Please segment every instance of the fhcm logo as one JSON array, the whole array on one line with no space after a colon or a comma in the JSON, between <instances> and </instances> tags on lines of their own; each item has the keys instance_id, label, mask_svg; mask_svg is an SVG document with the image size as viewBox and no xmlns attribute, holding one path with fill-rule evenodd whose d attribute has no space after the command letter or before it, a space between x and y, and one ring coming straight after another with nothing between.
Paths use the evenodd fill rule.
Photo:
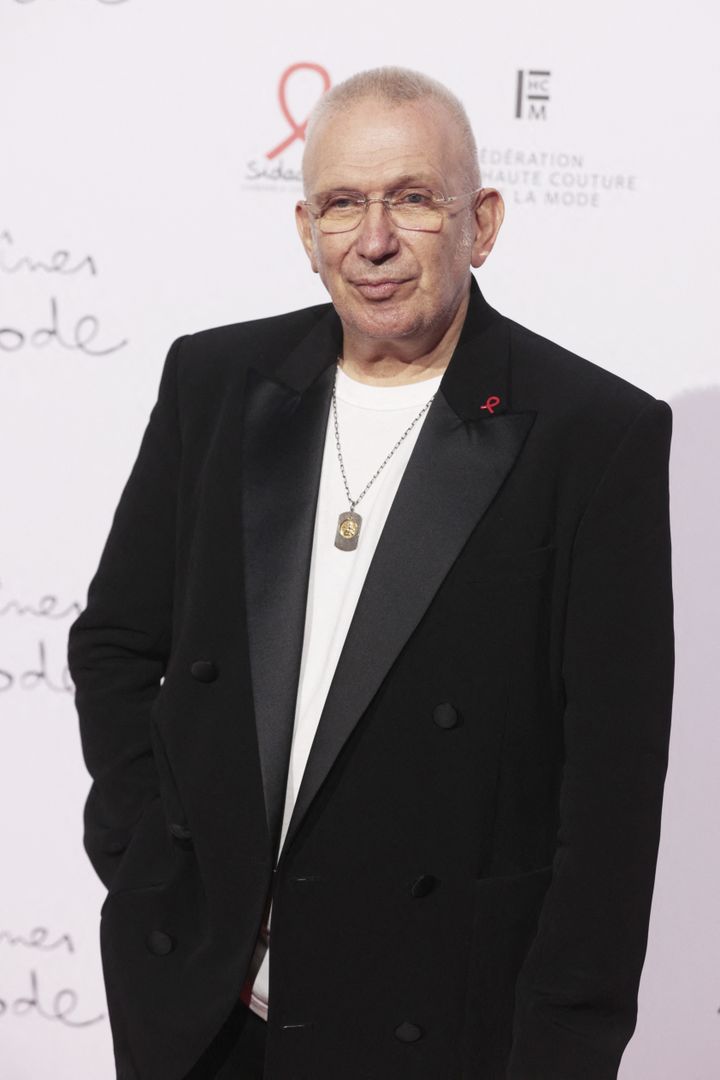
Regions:
<instances>
[{"instance_id":1,"label":"fhcm logo","mask_svg":"<svg viewBox=\"0 0 720 1080\"><path fill-rule=\"evenodd\" d=\"M550 100L549 83L551 72L546 70L523 69L517 71L515 117L520 119L547 120L547 104Z\"/></svg>"}]
</instances>

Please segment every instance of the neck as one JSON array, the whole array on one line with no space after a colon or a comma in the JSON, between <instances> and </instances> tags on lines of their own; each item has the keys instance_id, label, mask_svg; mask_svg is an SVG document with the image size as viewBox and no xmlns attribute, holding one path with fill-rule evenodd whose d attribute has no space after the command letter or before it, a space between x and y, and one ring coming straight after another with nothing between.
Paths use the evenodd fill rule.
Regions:
<instances>
[{"instance_id":1,"label":"neck","mask_svg":"<svg viewBox=\"0 0 720 1080\"><path fill-rule=\"evenodd\" d=\"M421 338L397 341L368 339L354 334L351 328L343 327L343 354L341 360L341 369L350 377L358 381L377 386L394 386L422 381L442 374L448 365L460 335L467 311L469 300L469 290L463 295L451 322L440 332L425 334Z\"/></svg>"}]
</instances>

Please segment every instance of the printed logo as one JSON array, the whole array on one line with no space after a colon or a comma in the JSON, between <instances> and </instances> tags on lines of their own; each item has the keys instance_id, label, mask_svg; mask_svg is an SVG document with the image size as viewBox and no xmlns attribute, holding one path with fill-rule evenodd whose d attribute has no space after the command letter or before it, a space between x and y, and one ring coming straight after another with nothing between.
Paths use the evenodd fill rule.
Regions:
<instances>
[{"instance_id":1,"label":"printed logo","mask_svg":"<svg viewBox=\"0 0 720 1080\"><path fill-rule=\"evenodd\" d=\"M547 120L547 106L550 100L549 84L551 72L546 70L528 69L517 70L516 79L516 96L515 115L516 119Z\"/></svg>"},{"instance_id":2,"label":"printed logo","mask_svg":"<svg viewBox=\"0 0 720 1080\"><path fill-rule=\"evenodd\" d=\"M478 155L483 182L499 189L507 202L519 205L574 210L595 210L618 201L634 197L639 185L638 177L628 169L607 166L573 146L551 146L537 130L528 146L527 133L509 145L478 146ZM527 121L547 121L551 90L551 71L546 69L515 69L515 118Z\"/></svg>"},{"instance_id":3,"label":"printed logo","mask_svg":"<svg viewBox=\"0 0 720 1080\"><path fill-rule=\"evenodd\" d=\"M326 68L315 62L299 62L291 65L282 72L278 85L277 96L280 112L287 128L283 135L258 157L248 161L245 176L246 186L271 190L288 184L296 186L302 181L300 166L301 147L304 142L309 115L317 100L331 87L331 78ZM300 91L307 90L308 71L317 83L317 95L311 100L305 116L295 116L290 104L289 97L292 82L300 75ZM279 138L276 131L273 138Z\"/></svg>"},{"instance_id":4,"label":"printed logo","mask_svg":"<svg viewBox=\"0 0 720 1080\"><path fill-rule=\"evenodd\" d=\"M302 70L310 70L319 74L323 82L323 88L320 95L328 90L331 84L330 77L325 68L320 65L312 63L297 63L287 68L281 77L278 89L278 98L281 111L292 131L285 139L266 154L267 159L272 160L285 150L297 140L304 141L307 124L307 116L300 124L293 116L289 108L287 100L287 85L293 75Z\"/></svg>"}]
</instances>

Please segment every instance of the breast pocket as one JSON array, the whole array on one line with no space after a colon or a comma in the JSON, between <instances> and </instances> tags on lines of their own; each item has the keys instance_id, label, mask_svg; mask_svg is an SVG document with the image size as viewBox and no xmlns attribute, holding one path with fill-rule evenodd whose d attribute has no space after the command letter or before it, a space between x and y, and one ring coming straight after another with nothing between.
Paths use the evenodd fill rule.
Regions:
<instances>
[{"instance_id":1,"label":"breast pocket","mask_svg":"<svg viewBox=\"0 0 720 1080\"><path fill-rule=\"evenodd\" d=\"M457 576L465 584L471 586L484 586L503 585L532 580L546 576L551 572L554 562L556 549L554 544L521 551L509 551L487 557L480 557L475 561L468 560L462 568L462 573Z\"/></svg>"},{"instance_id":2,"label":"breast pocket","mask_svg":"<svg viewBox=\"0 0 720 1080\"><path fill-rule=\"evenodd\" d=\"M521 551L510 551L488 555L464 552L438 592L438 603L444 608L457 612L472 613L475 619L484 617L495 619L498 603L506 613L514 609L527 598L542 595L553 579L556 548L550 545Z\"/></svg>"}]
</instances>

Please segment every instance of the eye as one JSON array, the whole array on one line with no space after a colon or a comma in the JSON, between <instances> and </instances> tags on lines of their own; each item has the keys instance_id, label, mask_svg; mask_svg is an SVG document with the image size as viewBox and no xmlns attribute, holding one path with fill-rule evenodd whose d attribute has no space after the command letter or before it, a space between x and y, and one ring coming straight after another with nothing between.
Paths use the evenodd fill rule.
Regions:
<instances>
[{"instance_id":1,"label":"eye","mask_svg":"<svg viewBox=\"0 0 720 1080\"><path fill-rule=\"evenodd\" d=\"M353 209L362 204L363 200L362 196L347 194L337 194L328 198L323 205L322 209L322 213L337 211L341 211Z\"/></svg>"},{"instance_id":2,"label":"eye","mask_svg":"<svg viewBox=\"0 0 720 1080\"><path fill-rule=\"evenodd\" d=\"M433 193L425 189L406 189L392 196L392 201L393 205L404 206L409 206L428 207L433 205L435 201Z\"/></svg>"}]
</instances>

